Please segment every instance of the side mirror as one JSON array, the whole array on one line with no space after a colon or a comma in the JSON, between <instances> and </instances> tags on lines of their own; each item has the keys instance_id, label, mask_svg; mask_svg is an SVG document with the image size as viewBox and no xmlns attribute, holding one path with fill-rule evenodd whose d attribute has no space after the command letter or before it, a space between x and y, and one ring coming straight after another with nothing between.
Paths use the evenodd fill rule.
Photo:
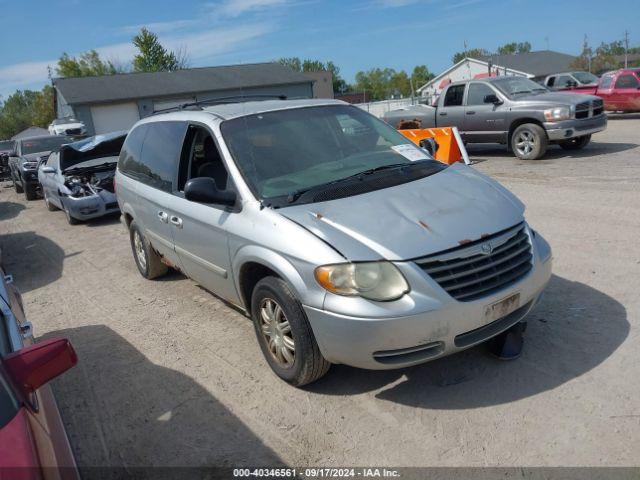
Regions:
<instances>
[{"instance_id":1,"label":"side mirror","mask_svg":"<svg viewBox=\"0 0 640 480\"><path fill-rule=\"evenodd\" d=\"M502 104L503 102L494 94L489 94L484 96L484 103L488 103L496 105Z\"/></svg>"},{"instance_id":2,"label":"side mirror","mask_svg":"<svg viewBox=\"0 0 640 480\"><path fill-rule=\"evenodd\" d=\"M420 141L419 144L423 149L427 150L432 157L435 157L435 155L439 147L438 143L432 138L425 138Z\"/></svg>"},{"instance_id":3,"label":"side mirror","mask_svg":"<svg viewBox=\"0 0 640 480\"><path fill-rule=\"evenodd\" d=\"M53 167L49 166L43 166L41 169L42 173L49 174L56 173L56 171Z\"/></svg>"},{"instance_id":4,"label":"side mirror","mask_svg":"<svg viewBox=\"0 0 640 480\"><path fill-rule=\"evenodd\" d=\"M8 355L4 358L3 362L8 374L24 395L28 395L49 381L65 372L77 364L77 355L69 340L61 337L40 342Z\"/></svg>"},{"instance_id":5,"label":"side mirror","mask_svg":"<svg viewBox=\"0 0 640 480\"><path fill-rule=\"evenodd\" d=\"M184 190L185 199L195 202L210 204L216 204L232 206L236 203L237 196L235 192L227 190L218 190L215 181L209 177L200 177L187 180Z\"/></svg>"}]
</instances>

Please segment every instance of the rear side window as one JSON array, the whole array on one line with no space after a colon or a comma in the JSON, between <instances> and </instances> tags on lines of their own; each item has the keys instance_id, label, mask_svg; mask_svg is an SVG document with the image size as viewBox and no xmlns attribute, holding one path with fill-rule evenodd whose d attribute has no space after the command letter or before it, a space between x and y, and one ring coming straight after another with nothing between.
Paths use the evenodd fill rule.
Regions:
<instances>
[{"instance_id":1,"label":"rear side window","mask_svg":"<svg viewBox=\"0 0 640 480\"><path fill-rule=\"evenodd\" d=\"M118 164L118 169L123 173L133 177L137 178L141 168L140 157L142 146L147 130L147 125L145 124L132 130L127 136L120 153Z\"/></svg>"},{"instance_id":2,"label":"rear side window","mask_svg":"<svg viewBox=\"0 0 640 480\"><path fill-rule=\"evenodd\" d=\"M554 86L555 81L556 77L552 76L547 81L547 86L550 87Z\"/></svg>"},{"instance_id":3,"label":"rear side window","mask_svg":"<svg viewBox=\"0 0 640 480\"><path fill-rule=\"evenodd\" d=\"M621 89L628 88L638 88L639 84L638 79L634 76L630 74L625 74L620 76L619 76L615 84L615 88Z\"/></svg>"},{"instance_id":4,"label":"rear side window","mask_svg":"<svg viewBox=\"0 0 640 480\"><path fill-rule=\"evenodd\" d=\"M131 176L146 184L167 192L171 192L174 178L176 174L187 126L185 122L168 121L145 124L135 129L127 138L123 147L119 161L119 167L122 172Z\"/></svg>"},{"instance_id":5,"label":"rear side window","mask_svg":"<svg viewBox=\"0 0 640 480\"><path fill-rule=\"evenodd\" d=\"M467 97L467 105L484 105L484 97L488 95L496 95L492 88L487 85L483 83L470 83Z\"/></svg>"},{"instance_id":6,"label":"rear side window","mask_svg":"<svg viewBox=\"0 0 640 480\"><path fill-rule=\"evenodd\" d=\"M609 75L607 76L603 76L601 80L601 82L599 88L603 89L607 89L611 87L613 78L613 77Z\"/></svg>"},{"instance_id":7,"label":"rear side window","mask_svg":"<svg viewBox=\"0 0 640 480\"><path fill-rule=\"evenodd\" d=\"M444 101L444 106L462 106L463 102L464 91L465 85L454 85L456 86L449 87L446 93Z\"/></svg>"}]
</instances>

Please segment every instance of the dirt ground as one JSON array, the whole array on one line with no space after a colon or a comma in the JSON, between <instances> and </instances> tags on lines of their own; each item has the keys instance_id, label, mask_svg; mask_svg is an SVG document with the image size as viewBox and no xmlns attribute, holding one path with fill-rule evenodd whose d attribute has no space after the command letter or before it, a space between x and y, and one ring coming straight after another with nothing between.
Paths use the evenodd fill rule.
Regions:
<instances>
[{"instance_id":1,"label":"dirt ground","mask_svg":"<svg viewBox=\"0 0 640 480\"><path fill-rule=\"evenodd\" d=\"M52 383L80 466L216 465L369 466L640 466L640 294L640 115L611 118L607 132L596 135L588 149L572 154L552 146L545 160L524 162L514 159L502 147L469 147L477 168L499 180L525 201L528 221L548 239L554 250L554 275L541 304L530 315L524 356L515 362L503 363L489 357L482 347L410 369L380 372L334 366L326 378L302 390L290 387L273 376L261 354L249 320L176 272L159 281L145 281L135 269L127 234L116 217L76 226L68 225L62 212L48 212L42 201L27 202L6 186L0 189L0 234L5 266L23 292L27 314L38 336L69 336L79 353L80 365Z\"/></svg>"}]
</instances>

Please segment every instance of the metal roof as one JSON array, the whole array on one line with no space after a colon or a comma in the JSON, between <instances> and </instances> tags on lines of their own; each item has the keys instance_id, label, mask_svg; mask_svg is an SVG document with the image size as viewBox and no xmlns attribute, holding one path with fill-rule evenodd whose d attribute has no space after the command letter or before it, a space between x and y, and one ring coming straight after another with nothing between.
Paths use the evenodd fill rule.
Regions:
<instances>
[{"instance_id":1,"label":"metal roof","mask_svg":"<svg viewBox=\"0 0 640 480\"><path fill-rule=\"evenodd\" d=\"M82 77L56 78L53 83L69 105L102 103L142 98L178 96L209 91L227 90L274 85L312 83L311 79L278 63L257 63L253 64L208 67L179 70L168 72L151 72Z\"/></svg>"},{"instance_id":2,"label":"metal roof","mask_svg":"<svg viewBox=\"0 0 640 480\"><path fill-rule=\"evenodd\" d=\"M549 75L549 74L571 70L571 65L577 57L559 52L546 50L532 52L515 54L509 55L494 55L482 57L479 59L486 62L490 62L497 67L504 67L531 74L536 77Z\"/></svg>"}]
</instances>

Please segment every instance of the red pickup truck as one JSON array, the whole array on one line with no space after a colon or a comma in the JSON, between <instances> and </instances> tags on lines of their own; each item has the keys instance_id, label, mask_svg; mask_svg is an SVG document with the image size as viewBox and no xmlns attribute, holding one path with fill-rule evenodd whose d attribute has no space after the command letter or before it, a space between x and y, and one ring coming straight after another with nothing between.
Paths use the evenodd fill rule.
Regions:
<instances>
[{"instance_id":1,"label":"red pickup truck","mask_svg":"<svg viewBox=\"0 0 640 480\"><path fill-rule=\"evenodd\" d=\"M606 111L640 112L640 68L634 68L632 69L622 69L603 74L597 84L593 86L572 85L560 90L568 92L596 95L600 97L604 100L604 106Z\"/></svg>"}]
</instances>

